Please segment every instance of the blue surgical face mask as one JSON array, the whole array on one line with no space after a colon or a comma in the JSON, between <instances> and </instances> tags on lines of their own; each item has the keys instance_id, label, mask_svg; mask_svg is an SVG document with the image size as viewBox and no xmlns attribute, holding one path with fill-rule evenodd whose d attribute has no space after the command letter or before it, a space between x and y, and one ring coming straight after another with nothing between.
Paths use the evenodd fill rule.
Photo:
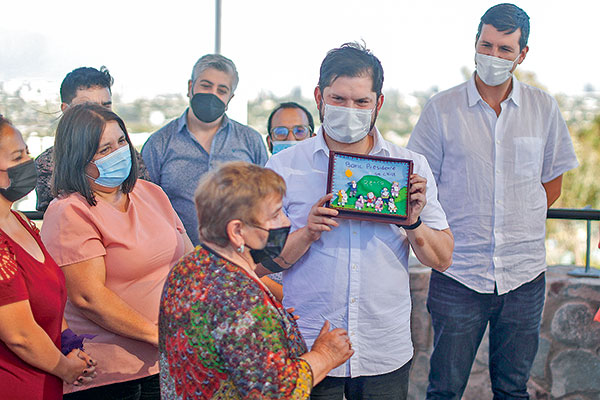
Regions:
<instances>
[{"instance_id":1,"label":"blue surgical face mask","mask_svg":"<svg viewBox=\"0 0 600 400\"><path fill-rule=\"evenodd\" d=\"M96 184L106 187L112 188L120 186L130 174L132 165L131 154L129 146L124 146L109 154L93 162L96 166L99 172L99 178L92 178Z\"/></svg>"},{"instance_id":2,"label":"blue surgical face mask","mask_svg":"<svg viewBox=\"0 0 600 400\"><path fill-rule=\"evenodd\" d=\"M272 154L275 154L287 148L295 145L299 143L298 141L272 141Z\"/></svg>"}]
</instances>

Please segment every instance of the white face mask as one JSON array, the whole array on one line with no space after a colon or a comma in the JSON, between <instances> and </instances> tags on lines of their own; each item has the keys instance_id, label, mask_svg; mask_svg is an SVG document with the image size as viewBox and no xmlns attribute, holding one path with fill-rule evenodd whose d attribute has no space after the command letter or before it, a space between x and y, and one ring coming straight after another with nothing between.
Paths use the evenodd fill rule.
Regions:
<instances>
[{"instance_id":1,"label":"white face mask","mask_svg":"<svg viewBox=\"0 0 600 400\"><path fill-rule=\"evenodd\" d=\"M515 63L521 54L519 54L516 59L512 61L492 56L476 53L475 59L476 61L476 70L479 77L487 86L497 86L505 82L512 76L511 70L512 70Z\"/></svg>"},{"instance_id":2,"label":"white face mask","mask_svg":"<svg viewBox=\"0 0 600 400\"><path fill-rule=\"evenodd\" d=\"M327 135L336 141L344 143L354 143L359 141L365 137L370 130L372 116L374 109L361 109L336 106L325 104L323 119L323 128Z\"/></svg>"}]
</instances>

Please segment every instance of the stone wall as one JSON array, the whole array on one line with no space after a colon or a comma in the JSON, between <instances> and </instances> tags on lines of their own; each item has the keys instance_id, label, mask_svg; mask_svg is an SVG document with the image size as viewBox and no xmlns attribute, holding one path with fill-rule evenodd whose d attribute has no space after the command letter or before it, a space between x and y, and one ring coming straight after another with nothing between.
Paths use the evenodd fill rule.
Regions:
<instances>
[{"instance_id":1,"label":"stone wall","mask_svg":"<svg viewBox=\"0 0 600 400\"><path fill-rule=\"evenodd\" d=\"M592 321L594 314L600 306L600 279L588 278L574 278L566 274L573 266L552 266L547 273L547 294L541 329L541 338L537 356L534 362L529 383L529 392L532 399L543 400L600 400L600 323ZM413 301L412 333L415 350L409 388L409 400L425 399L430 356L432 349L433 335L430 318L426 308L426 302L430 272L429 268L414 266L410 270L411 289ZM492 400L488 370L488 342L486 333L479 349L463 399L468 400Z\"/></svg>"}]
</instances>

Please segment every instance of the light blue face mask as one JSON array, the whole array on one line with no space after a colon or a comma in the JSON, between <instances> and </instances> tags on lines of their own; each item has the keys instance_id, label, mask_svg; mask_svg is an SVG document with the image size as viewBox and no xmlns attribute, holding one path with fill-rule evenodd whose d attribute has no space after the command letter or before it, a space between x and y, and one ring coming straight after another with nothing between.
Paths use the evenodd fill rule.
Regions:
<instances>
[{"instance_id":1,"label":"light blue face mask","mask_svg":"<svg viewBox=\"0 0 600 400\"><path fill-rule=\"evenodd\" d=\"M272 154L275 154L287 148L297 144L300 143L297 141L272 141Z\"/></svg>"},{"instance_id":2,"label":"light blue face mask","mask_svg":"<svg viewBox=\"0 0 600 400\"><path fill-rule=\"evenodd\" d=\"M124 146L110 154L93 162L99 170L99 178L93 178L95 183L102 186L112 188L120 186L130 174L132 163L129 146Z\"/></svg>"}]
</instances>

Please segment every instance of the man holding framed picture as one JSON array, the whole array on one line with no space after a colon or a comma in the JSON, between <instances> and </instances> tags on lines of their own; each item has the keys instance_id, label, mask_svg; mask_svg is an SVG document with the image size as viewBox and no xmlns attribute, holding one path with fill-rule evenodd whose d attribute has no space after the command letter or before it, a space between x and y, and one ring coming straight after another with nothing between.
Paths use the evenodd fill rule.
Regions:
<instances>
[{"instance_id":1,"label":"man holding framed picture","mask_svg":"<svg viewBox=\"0 0 600 400\"><path fill-rule=\"evenodd\" d=\"M411 300L409 290L408 257L410 244L421 263L443 271L451 264L453 238L437 198L435 182L424 157L386 141L374 125L383 102L383 70L378 59L365 47L351 42L328 52L321 66L319 82L314 93L322 125L316 136L275 154L266 165L282 175L288 185L283 207L292 224L291 233L282 254L274 259L263 262L265 268L275 271L294 267L284 273L284 306L295 308L300 317L298 324L308 346L312 344L326 319L335 327L348 330L355 353L348 362L332 371L312 392L311 399L340 399L384 398L405 399L407 394L409 369L413 354L410 329ZM334 194L326 194L329 151L414 160L414 172L410 177L410 221L402 228L392 224L336 218L338 211L324 206Z\"/></svg>"}]
</instances>

